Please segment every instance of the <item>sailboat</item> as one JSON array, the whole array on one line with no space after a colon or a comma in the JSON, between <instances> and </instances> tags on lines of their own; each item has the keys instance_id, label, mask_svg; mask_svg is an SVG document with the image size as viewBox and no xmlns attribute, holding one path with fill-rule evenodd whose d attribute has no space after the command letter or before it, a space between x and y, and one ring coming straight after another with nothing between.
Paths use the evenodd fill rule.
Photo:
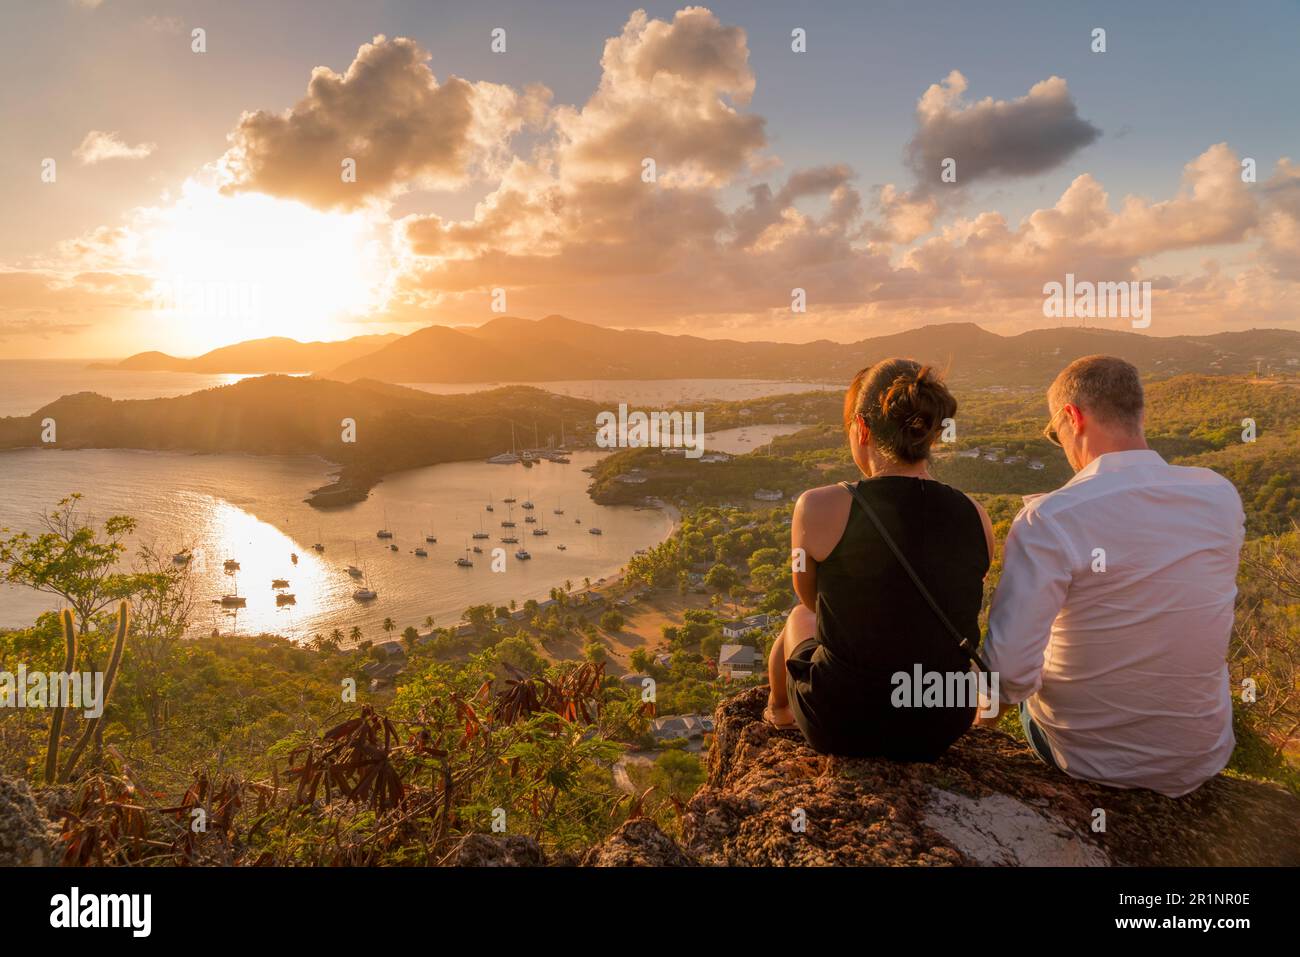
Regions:
<instances>
[{"instance_id":1,"label":"sailboat","mask_svg":"<svg viewBox=\"0 0 1300 957\"><path fill-rule=\"evenodd\" d=\"M244 607L246 604L246 598L238 593L237 575L234 584L234 589L232 593L224 595L217 601L224 607Z\"/></svg>"},{"instance_id":2,"label":"sailboat","mask_svg":"<svg viewBox=\"0 0 1300 957\"><path fill-rule=\"evenodd\" d=\"M413 554L418 557L427 557L428 553L426 549L422 546L418 546L413 550Z\"/></svg>"},{"instance_id":3,"label":"sailboat","mask_svg":"<svg viewBox=\"0 0 1300 957\"><path fill-rule=\"evenodd\" d=\"M514 528L516 524L513 519L513 510L511 507L509 514L508 520L503 520L500 524L502 528Z\"/></svg>"},{"instance_id":4,"label":"sailboat","mask_svg":"<svg viewBox=\"0 0 1300 957\"><path fill-rule=\"evenodd\" d=\"M289 587L289 581L282 578L277 578L272 581L271 585L272 589L283 589Z\"/></svg>"},{"instance_id":5,"label":"sailboat","mask_svg":"<svg viewBox=\"0 0 1300 957\"><path fill-rule=\"evenodd\" d=\"M325 547L321 541L320 528L318 524L318 532L317 541L310 547L318 553L324 552Z\"/></svg>"},{"instance_id":6,"label":"sailboat","mask_svg":"<svg viewBox=\"0 0 1300 957\"><path fill-rule=\"evenodd\" d=\"M455 563L460 567L473 567L473 562L469 557L470 553L470 549L467 544L465 551L466 553L463 557L457 558Z\"/></svg>"},{"instance_id":7,"label":"sailboat","mask_svg":"<svg viewBox=\"0 0 1300 957\"><path fill-rule=\"evenodd\" d=\"M520 547L515 554L517 559L522 560L527 560L531 559L531 555L526 548Z\"/></svg>"},{"instance_id":8,"label":"sailboat","mask_svg":"<svg viewBox=\"0 0 1300 957\"><path fill-rule=\"evenodd\" d=\"M378 595L376 591L369 587L368 582L365 578L364 573L360 573L363 581L362 587L355 590L352 596L355 601L371 601L377 599Z\"/></svg>"},{"instance_id":9,"label":"sailboat","mask_svg":"<svg viewBox=\"0 0 1300 957\"><path fill-rule=\"evenodd\" d=\"M514 504L517 500L513 495L513 493L507 497L503 498L503 502L507 504Z\"/></svg>"},{"instance_id":10,"label":"sailboat","mask_svg":"<svg viewBox=\"0 0 1300 957\"><path fill-rule=\"evenodd\" d=\"M384 514L384 527L377 531L376 536L380 539L390 539L394 537L392 532L387 528L388 522L386 508Z\"/></svg>"},{"instance_id":11,"label":"sailboat","mask_svg":"<svg viewBox=\"0 0 1300 957\"><path fill-rule=\"evenodd\" d=\"M525 500L521 507L526 510L532 510L535 508L535 504L530 500Z\"/></svg>"},{"instance_id":12,"label":"sailboat","mask_svg":"<svg viewBox=\"0 0 1300 957\"><path fill-rule=\"evenodd\" d=\"M349 575L354 578L363 578L363 571L355 565L348 565L346 570ZM356 558L357 547L354 539L354 558Z\"/></svg>"},{"instance_id":13,"label":"sailboat","mask_svg":"<svg viewBox=\"0 0 1300 957\"><path fill-rule=\"evenodd\" d=\"M487 505L485 507L485 511L490 512L494 512L494 506L490 495Z\"/></svg>"},{"instance_id":14,"label":"sailboat","mask_svg":"<svg viewBox=\"0 0 1300 957\"><path fill-rule=\"evenodd\" d=\"M562 500L557 500L556 506L553 510L553 514L559 516L565 514L565 510L562 506Z\"/></svg>"},{"instance_id":15,"label":"sailboat","mask_svg":"<svg viewBox=\"0 0 1300 957\"><path fill-rule=\"evenodd\" d=\"M483 528L482 518L480 516L480 532L474 533L472 537L476 540L482 540L487 539L491 536Z\"/></svg>"}]
</instances>

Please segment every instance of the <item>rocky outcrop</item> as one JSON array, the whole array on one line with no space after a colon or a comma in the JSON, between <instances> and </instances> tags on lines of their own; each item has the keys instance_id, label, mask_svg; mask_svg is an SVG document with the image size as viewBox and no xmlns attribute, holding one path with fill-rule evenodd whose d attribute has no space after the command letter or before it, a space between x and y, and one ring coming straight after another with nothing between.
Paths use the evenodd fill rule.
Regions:
<instances>
[{"instance_id":1,"label":"rocky outcrop","mask_svg":"<svg viewBox=\"0 0 1300 957\"><path fill-rule=\"evenodd\" d=\"M587 852L582 861L583 866L609 867L628 866L691 866L698 863L668 836L664 835L654 823L646 819L634 819L626 822L607 840Z\"/></svg>"},{"instance_id":2,"label":"rocky outcrop","mask_svg":"<svg viewBox=\"0 0 1300 957\"><path fill-rule=\"evenodd\" d=\"M58 831L49 821L37 803L25 781L0 777L0 867L29 866L46 866L59 863Z\"/></svg>"},{"instance_id":3,"label":"rocky outcrop","mask_svg":"<svg viewBox=\"0 0 1300 957\"><path fill-rule=\"evenodd\" d=\"M922 764L822 756L809 749L797 731L777 731L760 718L767 690L757 687L726 700L718 708L706 783L689 803L682 825L682 846L656 839L648 822L631 822L585 859L626 864L660 865L688 860L707 865L758 866L854 865L1060 865L1097 866L1300 865L1300 798L1277 786L1221 775L1184 798L1170 799L1147 791L1114 789L1073 779L1043 765L1022 742L1000 731L973 728L938 763ZM635 841L627 832L637 824Z\"/></svg>"},{"instance_id":4,"label":"rocky outcrop","mask_svg":"<svg viewBox=\"0 0 1300 957\"><path fill-rule=\"evenodd\" d=\"M498 867L541 866L547 863L545 855L537 841L530 837L520 835L488 834L472 833L460 840L448 862L452 866L479 867Z\"/></svg>"}]
</instances>

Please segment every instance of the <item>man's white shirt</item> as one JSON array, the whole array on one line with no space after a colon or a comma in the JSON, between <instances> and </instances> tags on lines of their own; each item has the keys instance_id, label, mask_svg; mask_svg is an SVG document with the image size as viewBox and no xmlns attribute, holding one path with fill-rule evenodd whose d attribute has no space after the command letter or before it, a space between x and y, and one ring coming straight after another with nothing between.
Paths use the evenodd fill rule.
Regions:
<instances>
[{"instance_id":1,"label":"man's white shirt","mask_svg":"<svg viewBox=\"0 0 1300 957\"><path fill-rule=\"evenodd\" d=\"M1073 776L1125 787L1145 787L1173 797L1192 791L1227 765L1235 744L1226 656L1232 625L1238 563L1244 536L1244 516L1237 490L1212 470L1168 465L1154 450L1135 450L1101 455L1055 492L1028 497L1008 536L999 584L991 606L985 653L990 669L998 673L1002 703L1026 702L1031 717L1044 731L1059 766Z\"/></svg>"}]
</instances>

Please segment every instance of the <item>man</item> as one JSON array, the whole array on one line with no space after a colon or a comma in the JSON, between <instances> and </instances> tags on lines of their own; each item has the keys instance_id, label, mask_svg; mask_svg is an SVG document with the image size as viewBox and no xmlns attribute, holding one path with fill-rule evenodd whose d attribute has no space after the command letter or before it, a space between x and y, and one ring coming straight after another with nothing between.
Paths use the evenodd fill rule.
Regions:
<instances>
[{"instance_id":1,"label":"man","mask_svg":"<svg viewBox=\"0 0 1300 957\"><path fill-rule=\"evenodd\" d=\"M1226 766L1235 745L1226 661L1245 517L1233 484L1211 470L1169 465L1144 442L1144 396L1136 368L1119 358L1092 355L1069 364L1047 393L1051 419L1044 434L1063 449L1076 475L1058 491L1028 497L1008 536L999 586L991 606L985 653L990 669L999 674L1002 711L1019 702L1026 735L1041 757L1069 775L1120 787L1145 787L1174 798L1191 792Z\"/></svg>"}]
</instances>

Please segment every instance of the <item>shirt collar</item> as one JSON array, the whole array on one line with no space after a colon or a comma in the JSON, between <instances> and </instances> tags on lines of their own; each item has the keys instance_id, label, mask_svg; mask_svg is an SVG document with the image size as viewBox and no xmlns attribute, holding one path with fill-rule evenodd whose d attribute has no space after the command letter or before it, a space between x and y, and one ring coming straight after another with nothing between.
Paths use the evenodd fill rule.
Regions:
<instances>
[{"instance_id":1,"label":"shirt collar","mask_svg":"<svg viewBox=\"0 0 1300 957\"><path fill-rule=\"evenodd\" d=\"M1068 486L1098 474L1110 473L1137 467L1165 464L1159 453L1150 449L1138 449L1107 453L1099 456L1082 469L1078 471L1066 485Z\"/></svg>"}]
</instances>

